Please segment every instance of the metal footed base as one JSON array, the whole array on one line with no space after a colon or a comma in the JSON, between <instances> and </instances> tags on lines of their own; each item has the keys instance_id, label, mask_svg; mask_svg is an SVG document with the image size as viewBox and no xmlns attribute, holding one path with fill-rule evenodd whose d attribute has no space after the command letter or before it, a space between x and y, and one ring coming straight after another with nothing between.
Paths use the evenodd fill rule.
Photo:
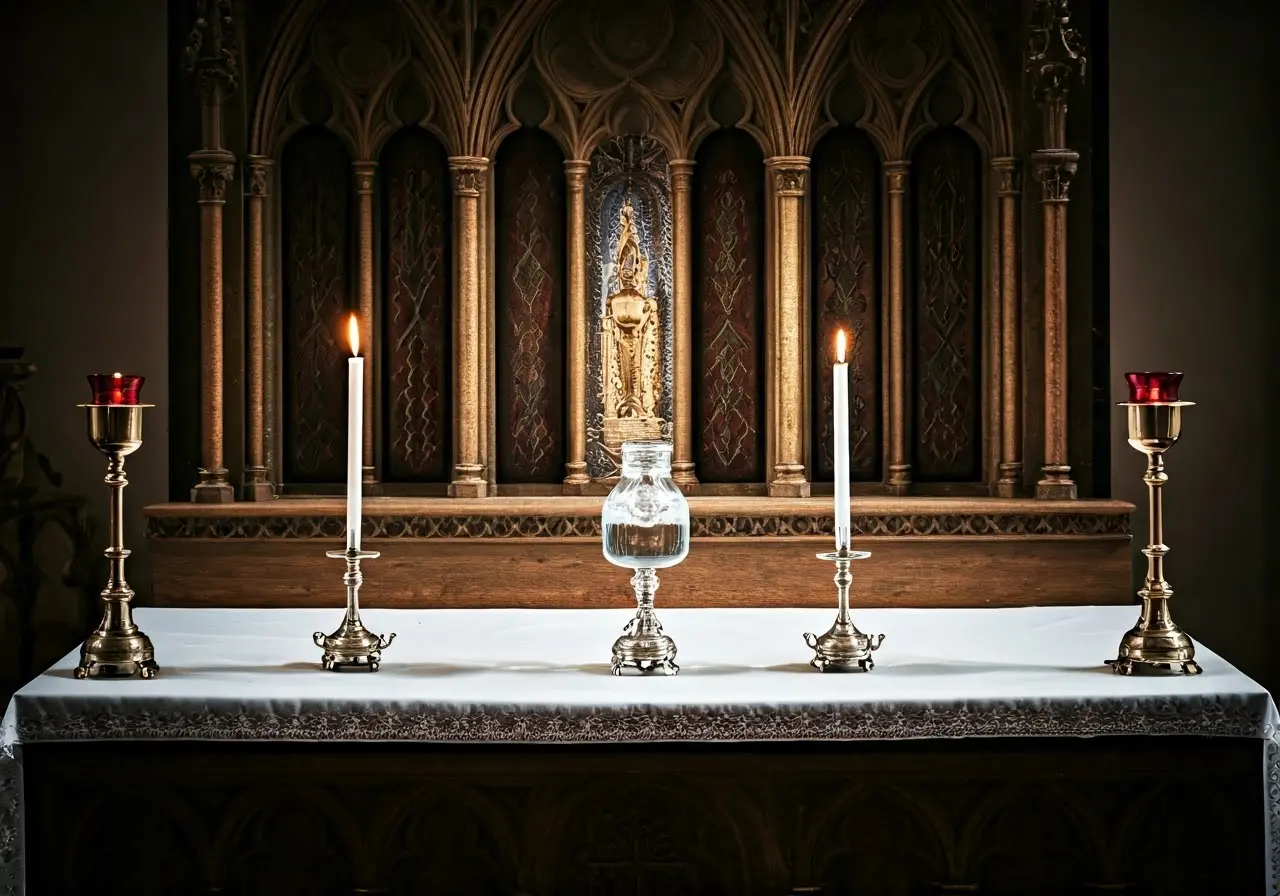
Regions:
<instances>
[{"instance_id":1,"label":"metal footed base","mask_svg":"<svg viewBox=\"0 0 1280 896\"><path fill-rule=\"evenodd\" d=\"M625 668L632 668L643 674L656 674L673 675L679 673L679 667L674 661L677 651L674 640L663 633L661 625L652 609L640 609L624 629L624 634L615 641L612 650L611 672L620 676Z\"/></svg>"},{"instance_id":2,"label":"metal footed base","mask_svg":"<svg viewBox=\"0 0 1280 896\"><path fill-rule=\"evenodd\" d=\"M1144 667L1152 670L1179 671L1189 675L1199 674L1202 670L1194 660L1195 644L1189 636L1170 620L1166 599L1156 599L1145 605L1138 624L1122 637L1117 658L1106 662L1116 674L1131 675L1137 668Z\"/></svg>"},{"instance_id":3,"label":"metal footed base","mask_svg":"<svg viewBox=\"0 0 1280 896\"><path fill-rule=\"evenodd\" d=\"M809 633L803 635L806 644L816 652L809 664L823 672L847 672L870 671L875 667L871 653L879 648L884 639L884 634L868 635L861 632L851 623L838 620L827 632L820 636Z\"/></svg>"},{"instance_id":4,"label":"metal footed base","mask_svg":"<svg viewBox=\"0 0 1280 896\"><path fill-rule=\"evenodd\" d=\"M364 671L375 672L379 669L382 657L381 651L389 647L396 635L392 634L385 637L372 633L358 619L353 622L345 620L338 630L327 636L322 632L314 632L313 642L323 649L322 668L331 671Z\"/></svg>"},{"instance_id":5,"label":"metal footed base","mask_svg":"<svg viewBox=\"0 0 1280 896\"><path fill-rule=\"evenodd\" d=\"M120 633L97 631L90 635L82 647L80 662L74 673L76 678L128 678L137 675L144 679L153 679L160 669L154 658L154 651L150 638L135 628L132 633Z\"/></svg>"}]
</instances>

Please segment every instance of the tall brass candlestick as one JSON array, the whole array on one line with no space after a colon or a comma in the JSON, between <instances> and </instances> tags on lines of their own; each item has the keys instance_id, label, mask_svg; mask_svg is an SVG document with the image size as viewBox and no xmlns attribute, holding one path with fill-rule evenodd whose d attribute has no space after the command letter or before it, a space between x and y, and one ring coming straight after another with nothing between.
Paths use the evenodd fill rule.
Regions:
<instances>
[{"instance_id":1,"label":"tall brass candlestick","mask_svg":"<svg viewBox=\"0 0 1280 896\"><path fill-rule=\"evenodd\" d=\"M123 489L128 485L123 460L142 445L142 409L151 405L138 404L137 399L144 377L118 374L89 375L94 392L94 403L80 406L87 408L89 442L109 459L105 481L110 489L109 537L105 555L109 562L109 581L101 596L105 605L103 619L82 645L80 662L75 671L76 678L102 677L125 678L137 674L148 680L159 671L150 639L134 624L131 605L134 595L125 578L125 560L131 552L123 546Z\"/></svg>"},{"instance_id":2,"label":"tall brass candlestick","mask_svg":"<svg viewBox=\"0 0 1280 896\"><path fill-rule=\"evenodd\" d=\"M1133 372L1125 374L1130 390L1130 401L1119 404L1127 410L1128 444L1147 455L1148 463L1144 478L1149 494L1149 544L1142 550L1149 562L1143 588L1138 593L1143 605L1138 623L1122 638L1117 659L1106 661L1117 674L1131 675L1138 664L1164 669L1178 668L1188 674L1200 674L1201 668L1194 660L1195 646L1191 638L1174 623L1168 605L1174 591L1164 577L1164 558L1170 549L1164 544L1162 489L1168 478L1164 470L1163 454L1180 438L1182 408L1194 405L1177 397L1182 373Z\"/></svg>"}]
</instances>

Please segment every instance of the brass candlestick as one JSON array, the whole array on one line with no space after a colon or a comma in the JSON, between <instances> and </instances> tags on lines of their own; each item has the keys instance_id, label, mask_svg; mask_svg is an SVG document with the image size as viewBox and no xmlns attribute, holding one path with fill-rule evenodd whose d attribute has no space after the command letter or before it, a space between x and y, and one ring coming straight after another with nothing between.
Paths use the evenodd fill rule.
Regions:
<instances>
[{"instance_id":1,"label":"brass candlestick","mask_svg":"<svg viewBox=\"0 0 1280 896\"><path fill-rule=\"evenodd\" d=\"M365 671L376 672L380 667L381 651L389 647L395 637L394 633L384 637L370 632L364 627L359 614L358 595L363 579L360 566L362 560L379 558L379 552L349 548L325 552L327 557L346 560L346 566L343 581L346 588L347 604L344 618L338 629L328 636L318 631L313 634L314 643L323 649L322 664L324 669L332 671Z\"/></svg>"},{"instance_id":2,"label":"brass candlestick","mask_svg":"<svg viewBox=\"0 0 1280 896\"><path fill-rule=\"evenodd\" d=\"M1194 660L1195 646L1191 638L1174 623L1168 605L1173 591L1164 577L1164 558L1170 549L1164 544L1162 490L1167 479L1162 455L1180 438L1182 409L1194 403L1178 400L1178 388L1182 377L1181 373L1128 373L1131 401L1118 403L1127 410L1128 443L1146 455L1148 462L1144 478L1149 494L1149 544L1142 550L1149 562L1143 588L1137 592L1143 603L1138 623L1122 638L1117 659L1106 661L1117 674L1131 675L1137 664L1168 670L1179 669L1189 675L1200 674L1201 668Z\"/></svg>"},{"instance_id":3,"label":"brass candlestick","mask_svg":"<svg viewBox=\"0 0 1280 896\"><path fill-rule=\"evenodd\" d=\"M101 596L105 605L103 619L82 645L80 662L75 671L76 678L102 677L123 678L137 674L144 679L151 679L159 671L151 641L133 622L131 603L135 593L126 582L124 564L130 553L123 545L123 490L127 484L123 459L142 445L142 409L152 405L113 403L95 403L81 406L87 408L89 441L109 459L105 481L110 490L109 543L104 553L109 562L109 581ZM115 398L121 398L118 387ZM130 397L136 396L136 387Z\"/></svg>"},{"instance_id":4,"label":"brass candlestick","mask_svg":"<svg viewBox=\"0 0 1280 896\"><path fill-rule=\"evenodd\" d=\"M846 546L837 551L817 554L817 559L836 562L835 582L838 596L838 613L833 626L821 636L805 632L804 641L816 652L809 664L824 672L871 671L875 666L870 654L879 648L885 635L868 635L859 631L852 621L849 606L849 590L852 582L851 561L870 558L871 554L865 551L850 551Z\"/></svg>"}]
</instances>

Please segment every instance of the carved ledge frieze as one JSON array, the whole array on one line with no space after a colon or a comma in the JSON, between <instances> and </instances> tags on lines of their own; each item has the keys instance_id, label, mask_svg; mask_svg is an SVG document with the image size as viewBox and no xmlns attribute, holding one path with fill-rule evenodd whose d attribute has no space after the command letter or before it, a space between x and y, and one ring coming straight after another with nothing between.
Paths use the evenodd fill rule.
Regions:
<instances>
[{"instance_id":1,"label":"carved ledge frieze","mask_svg":"<svg viewBox=\"0 0 1280 896\"><path fill-rule=\"evenodd\" d=\"M969 536L973 537L1069 535L1078 536L1119 536L1131 534L1129 517L1122 514L884 514L856 515L850 519L854 536ZM404 539L465 538L600 538L602 534L599 516L486 516L461 514L456 516L365 515L362 535L367 538ZM341 539L345 532L344 517L312 515L308 516L182 517L148 517L147 536L154 538L267 539ZM724 515L692 517L692 536L707 538L805 537L834 537L833 518L829 515Z\"/></svg>"},{"instance_id":2,"label":"carved ledge frieze","mask_svg":"<svg viewBox=\"0 0 1280 896\"><path fill-rule=\"evenodd\" d=\"M196 0L196 18L183 54L184 70L194 81L203 105L214 105L233 93L237 85L238 75L236 33L231 0Z\"/></svg>"},{"instance_id":3,"label":"carved ledge frieze","mask_svg":"<svg viewBox=\"0 0 1280 896\"><path fill-rule=\"evenodd\" d=\"M202 150L190 154L188 158L192 177L196 180L198 187L198 195L200 203L225 203L227 186L234 179L235 169L235 158L233 154L224 150Z\"/></svg>"}]
</instances>

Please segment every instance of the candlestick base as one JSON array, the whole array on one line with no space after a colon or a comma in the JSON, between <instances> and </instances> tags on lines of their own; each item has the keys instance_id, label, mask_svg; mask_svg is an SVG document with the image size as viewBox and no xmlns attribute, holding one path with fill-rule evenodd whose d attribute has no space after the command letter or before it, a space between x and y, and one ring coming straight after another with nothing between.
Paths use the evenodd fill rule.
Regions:
<instances>
[{"instance_id":1,"label":"candlestick base","mask_svg":"<svg viewBox=\"0 0 1280 896\"><path fill-rule=\"evenodd\" d=\"M1116 674L1131 675L1138 669L1144 667L1169 671L1180 671L1189 675L1201 674L1202 668L1194 661L1195 645L1191 638L1169 618L1166 600L1145 600L1141 617L1135 627L1123 636L1116 659L1105 661Z\"/></svg>"},{"instance_id":2,"label":"candlestick base","mask_svg":"<svg viewBox=\"0 0 1280 896\"><path fill-rule=\"evenodd\" d=\"M836 579L839 607L837 617L831 628L821 636L804 632L805 643L816 652L809 664L823 672L847 672L870 671L875 667L870 654L881 646L885 635L865 635L853 624L848 607L848 593L852 578L850 571L850 561L870 558L870 552L844 550L817 554L817 559L836 562Z\"/></svg>"},{"instance_id":3,"label":"candlestick base","mask_svg":"<svg viewBox=\"0 0 1280 896\"><path fill-rule=\"evenodd\" d=\"M611 672L620 676L625 668L633 668L643 674L676 675L680 667L674 662L677 651L675 641L665 634L653 608L653 599L658 580L654 569L637 569L631 581L636 593L638 608L636 614L625 626L623 635L616 640L612 648Z\"/></svg>"},{"instance_id":4,"label":"candlestick base","mask_svg":"<svg viewBox=\"0 0 1280 896\"><path fill-rule=\"evenodd\" d=\"M327 557L345 560L347 568L343 578L347 593L347 607L346 614L339 628L329 635L319 632L313 633L313 642L322 649L322 668L328 671L378 671L382 659L381 651L390 646L396 636L394 633L384 637L373 633L366 629L359 616L358 592L362 583L361 560L379 558L379 552L348 549L325 552Z\"/></svg>"},{"instance_id":5,"label":"candlestick base","mask_svg":"<svg viewBox=\"0 0 1280 896\"><path fill-rule=\"evenodd\" d=\"M161 670L154 658L154 650L150 638L135 627L130 631L108 631L101 625L85 641L81 649L80 662L73 673L78 680L92 677L107 678L127 678L137 675L144 679L151 679Z\"/></svg>"}]
</instances>

